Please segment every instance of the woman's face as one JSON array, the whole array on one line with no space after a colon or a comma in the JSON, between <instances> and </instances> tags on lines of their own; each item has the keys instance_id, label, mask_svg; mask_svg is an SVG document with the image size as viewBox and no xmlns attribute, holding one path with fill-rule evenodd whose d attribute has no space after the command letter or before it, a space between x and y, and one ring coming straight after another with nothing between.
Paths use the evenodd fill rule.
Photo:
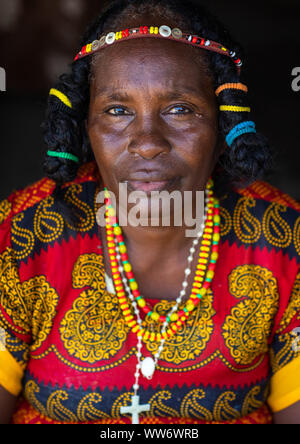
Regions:
<instances>
[{"instance_id":1,"label":"woman's face","mask_svg":"<svg viewBox=\"0 0 300 444\"><path fill-rule=\"evenodd\" d=\"M218 143L218 109L212 81L205 72L204 63L195 59L195 49L181 43L158 39L138 39L115 44L103 50L97 57L94 66L94 78L91 83L91 91L90 106L87 127L92 148L103 180L108 189L118 195L119 182L127 182L128 190L141 190L149 193L154 190L165 191L179 190L181 192L203 190L214 168L220 153L220 143Z\"/></svg>"}]
</instances>

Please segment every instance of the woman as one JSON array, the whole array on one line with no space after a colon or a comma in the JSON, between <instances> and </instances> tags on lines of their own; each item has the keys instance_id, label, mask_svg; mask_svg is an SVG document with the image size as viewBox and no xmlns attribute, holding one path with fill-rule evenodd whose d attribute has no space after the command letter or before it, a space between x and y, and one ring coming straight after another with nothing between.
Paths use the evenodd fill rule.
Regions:
<instances>
[{"instance_id":1,"label":"woman","mask_svg":"<svg viewBox=\"0 0 300 444\"><path fill-rule=\"evenodd\" d=\"M70 74L65 74L50 92L44 139L48 146L44 163L47 178L14 194L2 203L1 246L1 301L0 324L5 332L5 348L0 354L1 420L16 423L92 422L103 423L269 423L300 422L300 359L296 330L300 326L299 305L300 220L299 206L293 199L260 179L271 168L271 154L264 137L258 134L250 118L246 87L242 80L240 49L220 24L204 10L187 2L151 0L116 1L87 30L80 53L75 57ZM186 192L206 191L206 207L200 230L192 239L186 235L186 226L118 225L119 183L128 185L128 191L145 191L144 207L149 208L150 191ZM97 196L105 188L106 226L96 224ZM112 196L116 196L116 213Z\"/></svg>"}]
</instances>

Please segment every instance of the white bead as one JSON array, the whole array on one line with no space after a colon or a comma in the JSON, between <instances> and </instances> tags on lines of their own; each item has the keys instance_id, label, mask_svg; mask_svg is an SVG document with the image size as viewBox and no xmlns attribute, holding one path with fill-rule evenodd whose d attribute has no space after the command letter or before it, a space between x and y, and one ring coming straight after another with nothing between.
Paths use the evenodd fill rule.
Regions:
<instances>
[{"instance_id":1,"label":"white bead","mask_svg":"<svg viewBox=\"0 0 300 444\"><path fill-rule=\"evenodd\" d=\"M115 33L113 32L109 32L111 33L108 33L105 40L106 44L110 45L110 44L114 43L115 39Z\"/></svg>"},{"instance_id":2,"label":"white bead","mask_svg":"<svg viewBox=\"0 0 300 444\"><path fill-rule=\"evenodd\" d=\"M142 355L141 352L137 352L136 355L138 358L141 358Z\"/></svg>"},{"instance_id":3,"label":"white bead","mask_svg":"<svg viewBox=\"0 0 300 444\"><path fill-rule=\"evenodd\" d=\"M155 370L155 365L154 360L150 357L146 357L141 364L141 371L144 377L149 378L149 379L152 377Z\"/></svg>"},{"instance_id":4,"label":"white bead","mask_svg":"<svg viewBox=\"0 0 300 444\"><path fill-rule=\"evenodd\" d=\"M137 372L133 375L137 378L139 378L139 372Z\"/></svg>"},{"instance_id":5,"label":"white bead","mask_svg":"<svg viewBox=\"0 0 300 444\"><path fill-rule=\"evenodd\" d=\"M139 389L139 385L138 384L134 384L133 387L134 390L138 390Z\"/></svg>"},{"instance_id":6,"label":"white bead","mask_svg":"<svg viewBox=\"0 0 300 444\"><path fill-rule=\"evenodd\" d=\"M185 290L181 290L180 295L182 298L186 293L186 291Z\"/></svg>"},{"instance_id":7,"label":"white bead","mask_svg":"<svg viewBox=\"0 0 300 444\"><path fill-rule=\"evenodd\" d=\"M172 31L170 27L165 25L163 25L159 27L159 34L163 36L164 37L169 37L171 35Z\"/></svg>"},{"instance_id":8,"label":"white bead","mask_svg":"<svg viewBox=\"0 0 300 444\"><path fill-rule=\"evenodd\" d=\"M178 297L176 300L176 303L179 304L181 303L182 297Z\"/></svg>"},{"instance_id":9,"label":"white bead","mask_svg":"<svg viewBox=\"0 0 300 444\"><path fill-rule=\"evenodd\" d=\"M182 285L185 289L188 285L187 281L184 281L182 284Z\"/></svg>"},{"instance_id":10,"label":"white bead","mask_svg":"<svg viewBox=\"0 0 300 444\"><path fill-rule=\"evenodd\" d=\"M188 262L192 262L193 258L193 256L189 256L188 258Z\"/></svg>"},{"instance_id":11,"label":"white bead","mask_svg":"<svg viewBox=\"0 0 300 444\"><path fill-rule=\"evenodd\" d=\"M190 248L190 253L195 253L195 248L193 247Z\"/></svg>"},{"instance_id":12,"label":"white bead","mask_svg":"<svg viewBox=\"0 0 300 444\"><path fill-rule=\"evenodd\" d=\"M119 268L120 273L121 272L125 269L121 266Z\"/></svg>"},{"instance_id":13,"label":"white bead","mask_svg":"<svg viewBox=\"0 0 300 444\"><path fill-rule=\"evenodd\" d=\"M191 271L188 267L186 270L185 268L185 274L186 276L190 275Z\"/></svg>"},{"instance_id":14,"label":"white bead","mask_svg":"<svg viewBox=\"0 0 300 444\"><path fill-rule=\"evenodd\" d=\"M197 245L199 241L198 239L195 239L193 242L194 245Z\"/></svg>"}]
</instances>

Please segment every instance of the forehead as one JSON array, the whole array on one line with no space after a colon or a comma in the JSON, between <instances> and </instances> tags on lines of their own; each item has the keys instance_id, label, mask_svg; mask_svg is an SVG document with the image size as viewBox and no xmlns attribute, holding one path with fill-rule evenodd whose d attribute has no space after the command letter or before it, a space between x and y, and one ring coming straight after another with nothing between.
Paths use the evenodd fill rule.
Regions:
<instances>
[{"instance_id":1,"label":"forehead","mask_svg":"<svg viewBox=\"0 0 300 444\"><path fill-rule=\"evenodd\" d=\"M95 55L92 64L92 81L97 90L105 90L121 88L126 89L146 87L171 88L183 88L196 90L201 94L208 90L213 89L213 84L211 76L209 75L207 62L203 50L190 47L182 43L151 38L145 38L128 41L119 42L110 47L106 48Z\"/></svg>"}]
</instances>

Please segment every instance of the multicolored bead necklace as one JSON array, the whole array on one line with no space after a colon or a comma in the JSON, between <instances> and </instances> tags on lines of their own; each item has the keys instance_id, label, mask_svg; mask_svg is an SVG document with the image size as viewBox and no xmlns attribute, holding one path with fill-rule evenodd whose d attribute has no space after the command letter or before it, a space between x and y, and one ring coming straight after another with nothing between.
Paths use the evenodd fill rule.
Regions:
<instances>
[{"instance_id":1,"label":"multicolored bead necklace","mask_svg":"<svg viewBox=\"0 0 300 444\"><path fill-rule=\"evenodd\" d=\"M211 284L218 255L218 247L220 238L219 229L220 220L219 211L219 201L213 197L213 182L210 178L207 187L205 200L207 204L201 228L193 242L188 259L189 264L192 263L195 250L201 236L203 236L196 273L190 297L183 310L176 312L186 292L187 278L191 272L190 265L185 271L185 278L180 295L170 313L166 316L162 316L150 310L144 298L140 295L127 254L122 231L117 222L116 213L111 203L108 191L105 187L106 221L107 243L114 283L118 299L126 322L137 335L137 350L136 354L137 360L136 370L134 375L135 379L133 386L134 393L131 399L131 406L120 406L120 414L132 414L132 424L139 424L139 414L150 410L150 404L140 405L138 396L140 372L145 377L151 380L164 346L166 339L171 337L180 329L191 313L197 306ZM164 323L159 334L143 330L139 307L154 321ZM145 357L142 361L142 340L148 340L161 342L153 358ZM213 244L210 262L204 281L205 271L207 265L211 243ZM135 320L128 304L125 291L131 301L133 310L136 316ZM174 322L167 331L170 321Z\"/></svg>"},{"instance_id":2,"label":"multicolored bead necklace","mask_svg":"<svg viewBox=\"0 0 300 444\"><path fill-rule=\"evenodd\" d=\"M206 293L211 284L218 256L218 246L220 237L219 230L220 219L219 212L219 203L217 199L214 199L212 190L213 184L211 179L208 184L208 200L207 207L206 222L203 226L204 230L198 234L198 239L193 240L193 246L190 250L189 263L193 261L193 254L200 237L203 233L203 237L200 249L198 263L190 297L182 310L177 311L178 307L185 293L188 284L185 278L183 284L183 288L178 299L176 300L176 304L167 316L162 316L151 310L140 293L128 257L121 228L118 224L114 208L112 207L107 189L105 189L107 220L106 228L108 249L114 285L125 320L133 332L142 337L145 342L147 340L160 342L162 337L166 339L174 336L186 321L191 313L197 306L202 298ZM127 279L120 274L124 271L130 285L127 286L134 300L137 304L152 321L163 323L163 327L162 332L156 334L145 329L142 326L134 317L130 308L123 285ZM186 279L191 271L189 267L185 271ZM207 267L210 248L212 251L210 261ZM121 264L117 263L121 259Z\"/></svg>"}]
</instances>

